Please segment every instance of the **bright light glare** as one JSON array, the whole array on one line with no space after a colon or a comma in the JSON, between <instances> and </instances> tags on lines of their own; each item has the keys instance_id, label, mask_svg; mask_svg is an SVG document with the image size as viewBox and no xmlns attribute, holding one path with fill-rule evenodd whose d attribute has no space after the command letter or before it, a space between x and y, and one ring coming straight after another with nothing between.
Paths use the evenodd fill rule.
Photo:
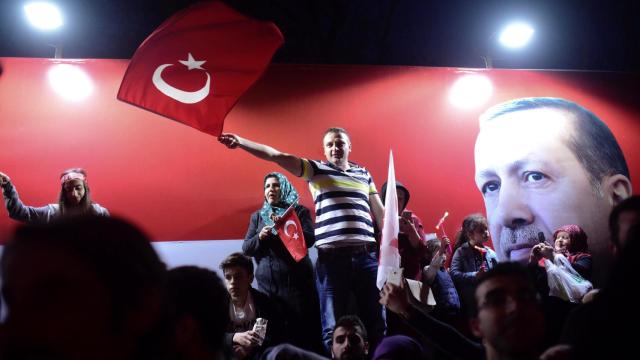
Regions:
<instances>
[{"instance_id":1,"label":"bright light glare","mask_svg":"<svg viewBox=\"0 0 640 360\"><path fill-rule=\"evenodd\" d=\"M48 73L48 80L54 91L64 99L75 102L83 100L89 96L93 91L93 85L91 80L85 72L76 66L67 64L57 64L50 69Z\"/></svg>"},{"instance_id":2,"label":"bright light glare","mask_svg":"<svg viewBox=\"0 0 640 360\"><path fill-rule=\"evenodd\" d=\"M449 100L454 106L465 109L469 109L474 108L483 104L492 96L493 88L491 81L483 75L471 74L462 77L457 80L452 87L449 93Z\"/></svg>"},{"instance_id":3,"label":"bright light glare","mask_svg":"<svg viewBox=\"0 0 640 360\"><path fill-rule=\"evenodd\" d=\"M533 35L534 29L530 26L524 23L514 23L507 26L502 32L499 39L500 43L504 46L510 48L520 48L526 45L529 41Z\"/></svg>"},{"instance_id":4,"label":"bright light glare","mask_svg":"<svg viewBox=\"0 0 640 360\"><path fill-rule=\"evenodd\" d=\"M29 22L35 27L42 30L52 30L58 28L63 25L63 21L61 13L57 6L51 3L43 2L33 2L27 4L23 7Z\"/></svg>"}]
</instances>

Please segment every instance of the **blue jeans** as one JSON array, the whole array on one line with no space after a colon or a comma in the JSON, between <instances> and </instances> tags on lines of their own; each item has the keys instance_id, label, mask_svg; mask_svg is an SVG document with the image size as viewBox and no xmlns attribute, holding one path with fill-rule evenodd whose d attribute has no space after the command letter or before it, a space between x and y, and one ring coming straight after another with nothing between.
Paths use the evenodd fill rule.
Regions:
<instances>
[{"instance_id":1,"label":"blue jeans","mask_svg":"<svg viewBox=\"0 0 640 360\"><path fill-rule=\"evenodd\" d=\"M338 319L344 315L355 314L349 307L351 296L355 299L356 313L363 322L367 331L371 352L384 336L386 331L386 325L384 309L379 303L379 290L376 285L378 262L376 251L367 251L364 246L354 251L350 249L333 249L329 251L319 249L316 264L316 281L320 305L323 343L330 354L333 329Z\"/></svg>"}]
</instances>

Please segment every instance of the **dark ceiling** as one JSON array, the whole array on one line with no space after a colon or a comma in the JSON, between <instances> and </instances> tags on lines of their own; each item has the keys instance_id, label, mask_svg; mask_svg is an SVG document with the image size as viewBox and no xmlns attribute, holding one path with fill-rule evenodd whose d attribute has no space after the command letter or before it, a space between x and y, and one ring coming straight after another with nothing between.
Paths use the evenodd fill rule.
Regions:
<instances>
[{"instance_id":1,"label":"dark ceiling","mask_svg":"<svg viewBox=\"0 0 640 360\"><path fill-rule=\"evenodd\" d=\"M361 64L463 67L484 67L482 55L489 54L498 68L571 69L593 70L634 71L640 70L640 0L581 1L555 0L551 1L459 0L228 0L229 4L248 15L274 21L285 35L285 45L277 52L274 61L285 63ZM182 0L52 0L61 6L65 15L65 27L57 33L45 34L35 31L26 22L21 8L26 0L0 0L0 57L52 57L53 49L46 44L62 42L65 58L130 58L138 45L168 16L196 1ZM522 19L531 22L536 30L532 44L518 52L508 52L496 46L496 32L511 19Z\"/></svg>"}]
</instances>

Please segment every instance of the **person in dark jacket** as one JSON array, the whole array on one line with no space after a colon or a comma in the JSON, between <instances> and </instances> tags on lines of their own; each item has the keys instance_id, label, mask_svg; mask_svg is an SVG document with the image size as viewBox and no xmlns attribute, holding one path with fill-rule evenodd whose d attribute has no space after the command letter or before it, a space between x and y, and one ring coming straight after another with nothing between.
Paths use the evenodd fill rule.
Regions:
<instances>
[{"instance_id":1,"label":"person in dark jacket","mask_svg":"<svg viewBox=\"0 0 640 360\"><path fill-rule=\"evenodd\" d=\"M255 289L251 285L254 278L253 260L239 252L231 254L221 262L220 267L223 273L224 282L230 297L229 308L230 320L224 340L224 351L228 358L233 360L252 359L260 359L264 350L281 342L283 329L281 320L282 316L279 312L274 302L265 294ZM258 321L264 324L266 320L266 331L262 334L256 326Z\"/></svg>"},{"instance_id":2,"label":"person in dark jacket","mask_svg":"<svg viewBox=\"0 0 640 360\"><path fill-rule=\"evenodd\" d=\"M281 308L285 329L284 337L287 342L311 351L322 351L320 317L314 280L312 263L308 255L298 261L292 257L275 230L275 223L291 205L299 218L307 249L314 244L314 229L309 209L297 204L299 196L296 190L282 173L273 172L266 175L264 179L264 200L262 208L252 214L248 230L243 243L244 254L255 258L257 264L256 277L258 289L271 297Z\"/></svg>"}]
</instances>

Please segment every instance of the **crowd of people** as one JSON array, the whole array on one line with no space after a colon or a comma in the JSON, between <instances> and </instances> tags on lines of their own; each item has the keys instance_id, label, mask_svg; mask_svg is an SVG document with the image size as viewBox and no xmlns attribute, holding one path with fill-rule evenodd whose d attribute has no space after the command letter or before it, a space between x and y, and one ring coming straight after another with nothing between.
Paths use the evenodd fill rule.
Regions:
<instances>
[{"instance_id":1,"label":"crowd of people","mask_svg":"<svg viewBox=\"0 0 640 360\"><path fill-rule=\"evenodd\" d=\"M533 219L527 223L525 212L508 217L504 213L500 190L514 186L501 170L482 170L478 178L490 218L475 213L464 217L451 252L449 238L425 234L419 215L408 209L410 190L398 181L394 190L383 184L382 193L395 190L398 198L399 248L404 275L398 283L388 282L380 289L376 288L379 234L384 208L372 176L365 168L348 160L353 144L343 128L329 128L323 136L324 161L317 161L295 156L233 134L222 134L218 141L232 149L239 148L277 165L292 175L307 180L315 206L314 213L299 203L298 192L284 174L272 171L262 179L264 201L251 216L241 252L231 253L218 265L222 278L212 270L189 266L168 269L155 252L148 237L129 222L109 216L109 211L91 200L86 171L77 167L61 173L59 202L38 208L23 204L10 177L0 172L0 183L9 217L23 222L6 245L0 263L6 318L0 326L0 359L324 359L581 359L603 354L623 354L633 347L630 334L620 324L635 325L640 315L632 304L630 285L637 273L631 262L640 241L640 196L630 196L621 177L608 195L619 198L607 218L613 271L598 289L594 288L590 233L573 222L554 227L550 240ZM314 265L308 255L295 259L275 228L288 210L296 213L307 248L315 246L319 254ZM541 172L525 172L527 182L547 181ZM501 109L484 120L489 122L517 111ZM494 122L480 129L486 137ZM411 291L415 282L421 285L422 292ZM496 252L487 244L492 236ZM481 163L485 169L493 166L490 162Z\"/></svg>"},{"instance_id":2,"label":"crowd of people","mask_svg":"<svg viewBox=\"0 0 640 360\"><path fill-rule=\"evenodd\" d=\"M413 295L405 279L398 285L387 283L374 299L403 322L404 327L391 328L374 347L365 325L355 312L341 315L333 326L328 350L321 347L321 329L317 307L315 321L310 314L280 302L315 302L313 286L305 299L282 299L282 293L252 288L255 261L241 252L229 254L220 265L222 278L212 270L191 266L167 269L154 250L145 234L129 223L118 218L95 216L64 217L48 223L19 227L4 250L0 264L2 271L2 291L7 315L0 327L0 359L7 359L137 359L371 359L558 359L591 358L593 354L621 354L632 350L631 332L625 331L621 324L635 325L639 315L632 305L632 290L626 281L638 273L633 263L640 238L640 196L624 200L611 216L611 232L619 247L611 280L587 302L571 304L563 317L561 333L553 329L558 311L547 286L536 278L546 267L532 252L532 261L527 266L514 262L495 263L475 271L470 312L464 313L457 296L462 297L444 264L442 242L427 242L431 256L420 280L434 292L436 306L430 306ZM560 232L553 246L557 249L567 240ZM290 280L274 279L282 285L290 285ZM481 256L488 254L480 249L475 250ZM554 251L555 256L563 256L561 250ZM260 288L272 286L258 283ZM464 316L466 322L456 321Z\"/></svg>"}]
</instances>

